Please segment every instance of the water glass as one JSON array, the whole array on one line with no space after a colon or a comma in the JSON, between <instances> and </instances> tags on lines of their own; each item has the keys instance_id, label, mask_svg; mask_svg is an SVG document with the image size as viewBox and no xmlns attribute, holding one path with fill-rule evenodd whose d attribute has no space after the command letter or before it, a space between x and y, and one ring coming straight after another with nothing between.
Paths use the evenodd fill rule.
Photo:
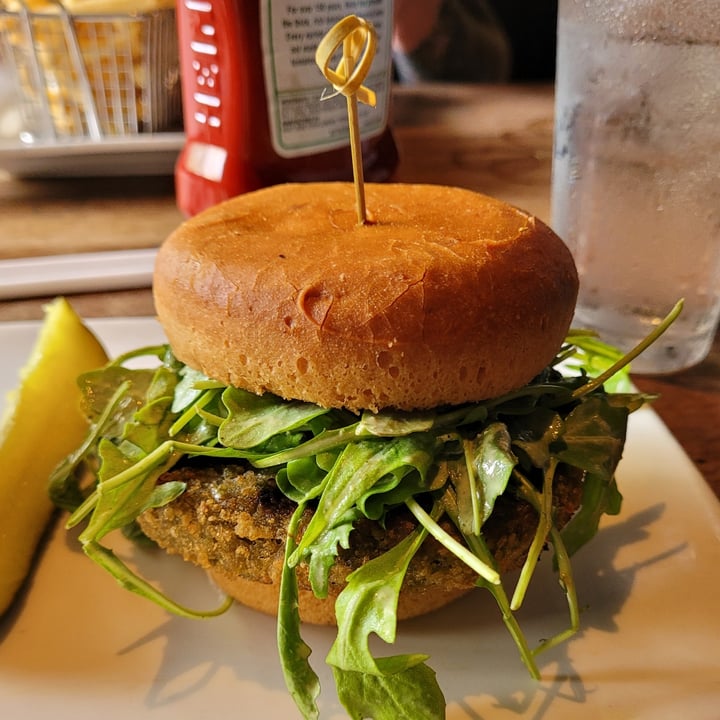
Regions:
<instances>
[{"instance_id":1,"label":"water glass","mask_svg":"<svg viewBox=\"0 0 720 720\"><path fill-rule=\"evenodd\" d=\"M720 316L720 0L559 0L554 151L552 193L552 224L574 253L582 283L574 325L596 329L602 338L626 351L646 335L681 297L685 299L684 311L668 332L632 366L636 372L658 373L673 372L700 362L709 352Z\"/></svg>"}]
</instances>

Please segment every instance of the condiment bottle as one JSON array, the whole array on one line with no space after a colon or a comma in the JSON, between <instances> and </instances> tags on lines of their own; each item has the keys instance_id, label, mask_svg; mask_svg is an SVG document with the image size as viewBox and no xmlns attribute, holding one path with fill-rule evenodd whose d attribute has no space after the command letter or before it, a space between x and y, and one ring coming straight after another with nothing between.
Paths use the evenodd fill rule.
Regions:
<instances>
[{"instance_id":1,"label":"condiment bottle","mask_svg":"<svg viewBox=\"0 0 720 720\"><path fill-rule=\"evenodd\" d=\"M351 180L353 176L346 105L343 96L320 100L327 83L314 62L318 42L334 24L348 14L357 14L374 24L378 39L375 61L365 82L378 95L376 107L361 107L360 120L364 174L367 181L383 181L392 175L399 157L388 123L391 86L391 60L392 0L339 0L331 3L312 0L176 0L182 81L184 125L187 140L176 165L176 195L179 208L187 217L232 196L272 184L297 181Z\"/></svg>"}]
</instances>

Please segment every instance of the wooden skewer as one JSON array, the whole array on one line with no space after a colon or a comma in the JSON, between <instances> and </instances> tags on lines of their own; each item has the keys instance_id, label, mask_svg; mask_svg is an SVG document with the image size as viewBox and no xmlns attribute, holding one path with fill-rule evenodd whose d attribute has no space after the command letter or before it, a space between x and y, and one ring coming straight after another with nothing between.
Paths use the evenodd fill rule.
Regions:
<instances>
[{"instance_id":1,"label":"wooden skewer","mask_svg":"<svg viewBox=\"0 0 720 720\"><path fill-rule=\"evenodd\" d=\"M357 215L358 224L366 224L367 216L364 187L364 178L358 109L358 101L375 107L376 97L374 92L362 84L369 71L375 52L377 40L375 30L371 23L351 14L338 22L319 43L316 53L316 62L322 73L335 89L334 93L322 95L322 100L341 94L346 96ZM331 60L342 44L342 56L336 70L330 67Z\"/></svg>"}]
</instances>

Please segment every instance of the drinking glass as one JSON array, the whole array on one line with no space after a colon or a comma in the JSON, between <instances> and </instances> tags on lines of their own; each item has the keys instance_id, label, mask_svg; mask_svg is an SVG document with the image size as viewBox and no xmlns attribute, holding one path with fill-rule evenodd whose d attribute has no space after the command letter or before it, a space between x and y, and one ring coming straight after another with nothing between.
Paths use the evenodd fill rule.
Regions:
<instances>
[{"instance_id":1,"label":"drinking glass","mask_svg":"<svg viewBox=\"0 0 720 720\"><path fill-rule=\"evenodd\" d=\"M626 351L644 337L681 298L685 300L683 312L666 334L632 364L634 372L671 373L702 361L710 350L720 314L720 0L559 0L552 196L552 224L574 254L581 282L574 326L596 329L602 339Z\"/></svg>"}]
</instances>

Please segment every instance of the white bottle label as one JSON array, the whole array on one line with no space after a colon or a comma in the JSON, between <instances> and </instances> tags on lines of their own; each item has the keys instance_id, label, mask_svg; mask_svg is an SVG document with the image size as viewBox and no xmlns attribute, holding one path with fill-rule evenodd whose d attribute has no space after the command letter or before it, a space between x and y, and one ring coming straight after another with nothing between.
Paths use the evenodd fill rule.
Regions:
<instances>
[{"instance_id":1,"label":"white bottle label","mask_svg":"<svg viewBox=\"0 0 720 720\"><path fill-rule=\"evenodd\" d=\"M332 90L315 62L315 52L318 44L331 27L347 15L355 14L372 23L377 31L377 47L371 70L363 83L377 94L377 105L372 107L359 103L359 116L362 140L382 133L388 123L391 63L392 0L339 0L324 2L312 0L260 0L261 38L271 138L275 152L282 157L296 157L349 145L349 134L346 98L340 95L321 101L323 90Z\"/></svg>"}]
</instances>

